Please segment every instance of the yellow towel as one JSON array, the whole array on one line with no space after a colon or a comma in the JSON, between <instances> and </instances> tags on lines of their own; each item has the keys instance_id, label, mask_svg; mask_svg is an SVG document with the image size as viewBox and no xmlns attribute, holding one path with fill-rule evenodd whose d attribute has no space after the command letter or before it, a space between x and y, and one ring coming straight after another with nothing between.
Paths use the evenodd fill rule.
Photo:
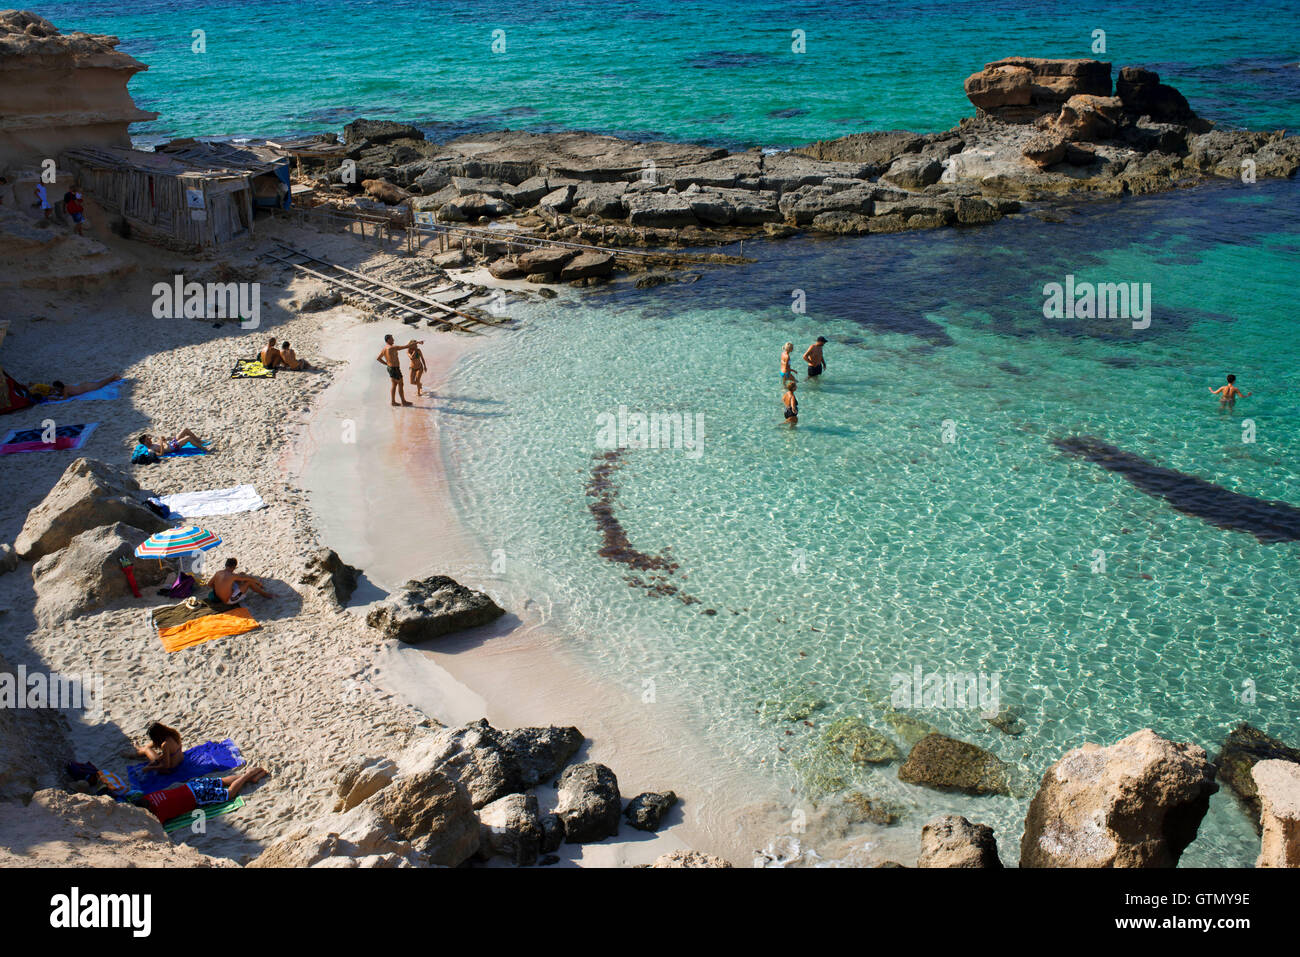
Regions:
<instances>
[{"instance_id":1,"label":"yellow towel","mask_svg":"<svg viewBox=\"0 0 1300 957\"><path fill-rule=\"evenodd\" d=\"M173 627L159 629L158 633L166 652L175 652L210 640L244 633L260 627L258 622L253 619L248 609L241 607L228 612L207 615Z\"/></svg>"}]
</instances>

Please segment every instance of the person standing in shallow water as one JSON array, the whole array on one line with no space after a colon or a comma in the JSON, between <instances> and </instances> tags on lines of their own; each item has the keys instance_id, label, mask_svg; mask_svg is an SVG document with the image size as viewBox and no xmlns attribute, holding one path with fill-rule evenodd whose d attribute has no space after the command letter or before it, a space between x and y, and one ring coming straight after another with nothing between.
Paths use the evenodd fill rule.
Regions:
<instances>
[{"instance_id":1,"label":"person standing in shallow water","mask_svg":"<svg viewBox=\"0 0 1300 957\"><path fill-rule=\"evenodd\" d=\"M1253 393L1243 393L1235 384L1235 374L1227 374L1226 379L1226 384L1217 389L1210 387L1210 392L1219 396L1221 409L1232 410L1238 397L1248 397Z\"/></svg>"},{"instance_id":2,"label":"person standing in shallow water","mask_svg":"<svg viewBox=\"0 0 1300 957\"><path fill-rule=\"evenodd\" d=\"M823 347L827 340L824 336L819 336L813 344L808 347L803 357L808 366L808 379L814 378L821 375L826 367L823 351Z\"/></svg>"},{"instance_id":3,"label":"person standing in shallow water","mask_svg":"<svg viewBox=\"0 0 1300 957\"><path fill-rule=\"evenodd\" d=\"M784 419L792 427L797 425L798 417L798 403L795 393L798 383L793 378L786 380L782 399L784 407Z\"/></svg>"},{"instance_id":4,"label":"person standing in shallow water","mask_svg":"<svg viewBox=\"0 0 1300 957\"><path fill-rule=\"evenodd\" d=\"M783 381L793 379L794 375L791 368L791 357L794 346L792 342L787 342L783 347L780 363L780 376Z\"/></svg>"},{"instance_id":5,"label":"person standing in shallow water","mask_svg":"<svg viewBox=\"0 0 1300 957\"><path fill-rule=\"evenodd\" d=\"M390 378L390 403L394 406L399 406L398 397L402 406L411 406L404 393L403 378L400 361L401 351L422 344L424 340L413 340L403 347L395 344L394 338L391 334L384 337L385 346L378 355L377 360L386 367Z\"/></svg>"}]
</instances>

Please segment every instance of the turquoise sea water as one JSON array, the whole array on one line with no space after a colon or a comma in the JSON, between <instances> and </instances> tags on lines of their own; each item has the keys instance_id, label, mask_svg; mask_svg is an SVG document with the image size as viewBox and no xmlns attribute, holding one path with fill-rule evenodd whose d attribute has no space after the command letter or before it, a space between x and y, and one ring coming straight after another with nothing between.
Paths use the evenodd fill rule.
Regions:
<instances>
[{"instance_id":1,"label":"turquoise sea water","mask_svg":"<svg viewBox=\"0 0 1300 957\"><path fill-rule=\"evenodd\" d=\"M893 674L997 673L1002 704L1020 712L1026 731L1015 738L990 730L973 710L913 712L931 725L989 748L1035 783L1049 763L1084 740L1109 743L1145 726L1214 751L1228 728L1242 719L1293 741L1300 723L1300 629L1293 607L1300 543L1268 542L1182 514L1112 473L1059 452L1049 440L1081 433L1249 496L1298 504L1294 283L1300 252L1300 188L1293 182L1200 190L1097 207L1056 225L1024 217L975 231L745 245L758 265L708 271L694 284L600 293L528 312L523 328L462 362L443 406L460 513L488 549L504 560L506 579L552 609L599 671L637 693L650 678L662 693L688 698L706 734L726 745L735 769L774 768L807 795L825 774L909 808L906 826L916 827L947 799L897 783L895 766L863 772L823 754L818 740L829 721L851 715L891 734L876 701L890 699ZM589 505L602 413L627 410L701 416L702 450L627 449L612 476L615 514L637 554L665 556L677 569L649 574L600 556L603 537ZM1149 330L1121 320L1044 321L1042 287L1066 277L1150 282L1154 308ZM1258 840L1228 795L1222 793L1186 864L1253 863ZM781 425L777 369L781 342L794 340L797 356L819 333L827 336L828 375L801 386L798 430ZM1012 861L1026 801L980 797L958 807L995 827ZM1231 370L1253 396L1224 414L1206 390ZM811 729L773 712L806 695L824 701ZM663 596L627 583L655 574L680 592ZM791 289L806 291L807 313L793 313Z\"/></svg>"},{"instance_id":2,"label":"turquoise sea water","mask_svg":"<svg viewBox=\"0 0 1300 957\"><path fill-rule=\"evenodd\" d=\"M701 774L760 771L814 796L832 780L898 804L912 833L940 807L994 825L1008 861L1015 861L1025 798L955 799L899 784L895 765L864 771L827 755L818 741L832 719L855 716L892 735L879 705L898 673L997 673L1001 703L1017 710L1026 730L1017 738L991 731L972 709L925 709L919 718L998 753L1027 782L1080 741L1111 742L1144 726L1215 751L1226 729L1242 719L1294 742L1300 725L1300 629L1293 615L1298 543L1266 541L1183 514L1112 473L1061 453L1050 440L1083 434L1245 495L1298 504L1294 287L1300 255L1300 185L1236 184L1090 207L1055 225L1020 216L984 229L745 245L756 265L702 271L699 281L641 292L619 286L517 312L524 325L461 363L441 404L459 514L488 550L503 558L502 586L548 607L594 669L636 693L689 701L696 725L719 744L730 766ZM741 145L786 145L868 129L944 129L969 113L960 82L986 61L1010 54L1090 56L1093 30L1107 31L1106 60L1155 67L1203 114L1228 125L1295 127L1300 119L1300 42L1295 3L1045 4L1027 2L858 4L700 2L344 3L91 3L41 5L59 26L118 33L151 70L131 82L140 104L165 115L139 135L265 134L336 127L359 115L418 121L437 136L490 128L574 128ZM1041 286L1070 276L1089 281L1151 283L1151 328L1135 331L1126 320L1044 320ZM699 415L705 431L698 458L674 449L627 449L599 489L601 414L631 411ZM1228 795L1220 794L1185 864L1251 864L1259 841ZM829 337L829 375L800 389L800 427L782 427L776 370L782 341L802 349L819 333ZM596 513L604 494L636 560L658 556L662 569L639 570L606 558ZM1205 390L1231 370L1254 395L1225 415ZM819 704L806 725L779 714L803 698ZM193 29L206 30L207 55L189 52ZM807 53L790 52L793 29L806 31ZM490 50L496 29L505 30L505 53ZM792 312L793 290L805 295L806 313Z\"/></svg>"},{"instance_id":3,"label":"turquoise sea water","mask_svg":"<svg viewBox=\"0 0 1300 957\"><path fill-rule=\"evenodd\" d=\"M151 66L130 85L140 105L164 115L137 130L143 136L266 134L335 128L360 115L420 122L436 135L495 128L574 128L740 145L789 145L871 129L944 130L972 112L961 87L964 78L990 60L1012 55L1092 57L1095 30L1105 31L1105 60L1155 68L1209 118L1250 127L1294 126L1300 118L1300 18L1295 0L1261 0L1246 7L1203 0L1138 5L1107 0L1055 4L1026 0L932 0L820 3L798 0L662 0L616 4L599 0L388 0L260 0L136 0L53 0L36 9L59 26L120 35L125 50ZM204 30L206 53L192 53L195 30ZM793 52L795 30L803 31L805 53Z\"/></svg>"}]
</instances>

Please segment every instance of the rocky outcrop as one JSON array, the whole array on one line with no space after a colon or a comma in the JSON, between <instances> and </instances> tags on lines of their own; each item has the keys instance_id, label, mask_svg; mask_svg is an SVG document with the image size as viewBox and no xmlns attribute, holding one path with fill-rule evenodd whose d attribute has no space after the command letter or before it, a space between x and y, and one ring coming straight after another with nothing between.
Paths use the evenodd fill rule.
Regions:
<instances>
[{"instance_id":1,"label":"rocky outcrop","mask_svg":"<svg viewBox=\"0 0 1300 957\"><path fill-rule=\"evenodd\" d=\"M396 835L389 824L372 807L363 804L345 813L327 815L308 825L295 828L274 842L247 866L256 868L358 868L420 867L426 863L410 844Z\"/></svg>"},{"instance_id":2,"label":"rocky outcrop","mask_svg":"<svg viewBox=\"0 0 1300 957\"><path fill-rule=\"evenodd\" d=\"M1003 866L998 856L996 842L992 828L985 825L972 823L964 817L957 815L942 815L924 825L921 836L922 850L916 864L917 868L984 868L1001 869Z\"/></svg>"},{"instance_id":3,"label":"rocky outcrop","mask_svg":"<svg viewBox=\"0 0 1300 957\"><path fill-rule=\"evenodd\" d=\"M1262 826L1261 849L1256 866L1272 868L1300 868L1300 765L1289 761L1265 760L1255 764L1251 772L1256 786L1261 812Z\"/></svg>"},{"instance_id":4,"label":"rocky outcrop","mask_svg":"<svg viewBox=\"0 0 1300 957\"><path fill-rule=\"evenodd\" d=\"M423 642L448 634L488 624L505 613L489 596L463 586L445 576L433 576L422 580L411 580L388 599L378 603L367 615L367 624L379 630L386 637L409 643Z\"/></svg>"},{"instance_id":5,"label":"rocky outcrop","mask_svg":"<svg viewBox=\"0 0 1300 957\"><path fill-rule=\"evenodd\" d=\"M655 868L733 868L731 863L715 856L691 850L676 850L660 856L648 867Z\"/></svg>"},{"instance_id":6,"label":"rocky outcrop","mask_svg":"<svg viewBox=\"0 0 1300 957\"><path fill-rule=\"evenodd\" d=\"M329 600L341 607L345 606L357 587L360 570L343 562L334 550L327 548L321 548L309 559L298 583L314 587Z\"/></svg>"},{"instance_id":7,"label":"rocky outcrop","mask_svg":"<svg viewBox=\"0 0 1300 957\"><path fill-rule=\"evenodd\" d=\"M14 844L0 843L0 868L58 867L67 868L105 868L129 866L138 868L237 867L233 861L208 856L183 843L175 843L159 822L148 810L102 796L71 793L54 788L38 791L27 804L0 802L0 834L16 836Z\"/></svg>"},{"instance_id":8,"label":"rocky outcrop","mask_svg":"<svg viewBox=\"0 0 1300 957\"><path fill-rule=\"evenodd\" d=\"M116 37L78 32L62 33L48 21L28 11L7 10L0 13L0 101L6 105L0 120L0 168L38 166L47 158L55 158L70 147L130 147L129 124L155 119L158 114L137 109L127 89L129 79L148 67L116 49L119 41Z\"/></svg>"},{"instance_id":9,"label":"rocky outcrop","mask_svg":"<svg viewBox=\"0 0 1300 957\"><path fill-rule=\"evenodd\" d=\"M20 561L18 554L11 545L5 544L0 544L0 574L3 574L14 571L18 568Z\"/></svg>"},{"instance_id":10,"label":"rocky outcrop","mask_svg":"<svg viewBox=\"0 0 1300 957\"><path fill-rule=\"evenodd\" d=\"M0 655L0 802L15 801L26 804L38 790L62 784L62 765L73 758L67 740L66 720L60 711L50 708L17 708L17 700L9 700L7 695L16 695L29 677L26 671L20 671Z\"/></svg>"},{"instance_id":11,"label":"rocky outcrop","mask_svg":"<svg viewBox=\"0 0 1300 957\"><path fill-rule=\"evenodd\" d=\"M459 781L439 770L416 770L395 779L361 805L372 802L373 810L401 839L410 843L429 865L455 867L467 860L477 851L480 837L479 824L469 792Z\"/></svg>"},{"instance_id":12,"label":"rocky outcrop","mask_svg":"<svg viewBox=\"0 0 1300 957\"><path fill-rule=\"evenodd\" d=\"M15 550L24 560L33 561L67 546L77 535L94 528L119 523L143 530L146 536L169 527L165 521L147 507L139 485L125 470L91 459L79 458L72 462L42 502L30 511L14 544Z\"/></svg>"},{"instance_id":13,"label":"rocky outcrop","mask_svg":"<svg viewBox=\"0 0 1300 957\"><path fill-rule=\"evenodd\" d=\"M629 824L635 829L652 832L657 831L662 822L663 817L677 802L677 797L673 791L659 792L643 792L629 801L623 813Z\"/></svg>"},{"instance_id":14,"label":"rocky outcrop","mask_svg":"<svg viewBox=\"0 0 1300 957\"><path fill-rule=\"evenodd\" d=\"M1300 766L1300 749L1293 748L1246 723L1241 723L1228 734L1215 761L1218 771L1218 779L1230 789L1252 820L1257 830L1261 828L1261 809L1253 769L1258 762L1273 760L1294 763Z\"/></svg>"},{"instance_id":15,"label":"rocky outcrop","mask_svg":"<svg viewBox=\"0 0 1300 957\"><path fill-rule=\"evenodd\" d=\"M399 760L399 764L420 770L435 769L464 785L470 795L474 808L478 809L509 794L521 792L525 787L520 762L513 750L502 745L499 733L483 720L462 726L441 729L415 738Z\"/></svg>"},{"instance_id":16,"label":"rocky outcrop","mask_svg":"<svg viewBox=\"0 0 1300 957\"><path fill-rule=\"evenodd\" d=\"M33 568L34 589L37 597L35 612L38 622L48 628L112 602L130 597L132 593L122 569L122 561L133 563L134 578L141 589L161 583L167 574L159 562L133 559L133 551L147 536L144 531L121 523L91 529L76 536L67 546L40 559Z\"/></svg>"},{"instance_id":17,"label":"rocky outcrop","mask_svg":"<svg viewBox=\"0 0 1300 957\"><path fill-rule=\"evenodd\" d=\"M567 843L587 843L601 840L618 834L621 809L621 800L616 776L608 767L595 763L584 763L568 767L560 779L558 787L558 803L554 813L563 822Z\"/></svg>"},{"instance_id":18,"label":"rocky outcrop","mask_svg":"<svg viewBox=\"0 0 1300 957\"><path fill-rule=\"evenodd\" d=\"M1051 59L1028 57L1012 57L986 64L984 69L968 77L965 82L966 95L977 110L977 116L994 118L1007 123L1027 123L1047 114L1056 114L1067 100L1079 93L1107 97L1111 92L1111 64L1091 59Z\"/></svg>"},{"instance_id":19,"label":"rocky outcrop","mask_svg":"<svg viewBox=\"0 0 1300 957\"><path fill-rule=\"evenodd\" d=\"M1182 124L1195 123L1197 118L1187 101L1176 89L1160 82L1159 75L1153 71L1135 67L1122 67L1116 80L1115 93L1126 112L1139 117L1148 117L1158 123L1171 123Z\"/></svg>"},{"instance_id":20,"label":"rocky outcrop","mask_svg":"<svg viewBox=\"0 0 1300 957\"><path fill-rule=\"evenodd\" d=\"M338 799L333 808L334 812L348 811L392 782L399 770L396 763L386 758L356 757L342 767L335 778L335 789Z\"/></svg>"},{"instance_id":21,"label":"rocky outcrop","mask_svg":"<svg viewBox=\"0 0 1300 957\"><path fill-rule=\"evenodd\" d=\"M1010 794L1009 768L992 754L977 746L937 733L929 733L916 743L898 773L898 780L942 791L957 792L974 795Z\"/></svg>"},{"instance_id":22,"label":"rocky outcrop","mask_svg":"<svg viewBox=\"0 0 1300 957\"><path fill-rule=\"evenodd\" d=\"M549 726L545 727L529 727L493 732L501 747L511 753L519 770L520 779L526 788L554 779L580 748L585 740L583 734L574 726Z\"/></svg>"},{"instance_id":23,"label":"rocky outcrop","mask_svg":"<svg viewBox=\"0 0 1300 957\"><path fill-rule=\"evenodd\" d=\"M1107 748L1088 743L1067 753L1046 772L1030 806L1021 843L1020 867L1173 867L1195 836L1215 790L1214 770L1203 749L1193 745L1170 742L1146 728Z\"/></svg>"},{"instance_id":24,"label":"rocky outcrop","mask_svg":"<svg viewBox=\"0 0 1300 957\"><path fill-rule=\"evenodd\" d=\"M559 278L563 281L590 279L609 276L613 271L615 262L614 255L596 252L585 252L574 257L565 264L560 271Z\"/></svg>"}]
</instances>

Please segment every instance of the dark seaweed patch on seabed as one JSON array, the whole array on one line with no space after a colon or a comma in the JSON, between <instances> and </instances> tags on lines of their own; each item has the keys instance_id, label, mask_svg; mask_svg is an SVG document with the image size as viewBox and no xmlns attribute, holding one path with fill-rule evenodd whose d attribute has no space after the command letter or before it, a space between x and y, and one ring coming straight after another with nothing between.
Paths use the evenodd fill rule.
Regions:
<instances>
[{"instance_id":1,"label":"dark seaweed patch on seabed","mask_svg":"<svg viewBox=\"0 0 1300 957\"><path fill-rule=\"evenodd\" d=\"M1253 534L1260 542L1269 543L1300 540L1300 509L1281 501L1259 499L1231 491L1199 477L1164 467L1091 436L1071 436L1051 439L1053 446L1068 454L1085 459L1123 477L1142 492L1166 501L1176 510L1221 528Z\"/></svg>"},{"instance_id":2,"label":"dark seaweed patch on seabed","mask_svg":"<svg viewBox=\"0 0 1300 957\"><path fill-rule=\"evenodd\" d=\"M650 594L676 597L687 605L700 603L699 599L684 593L669 578L680 566L667 555L642 553L632 545L625 529L616 515L614 505L618 492L613 476L623 464L625 450L618 449L597 454L586 488L587 496L593 500L588 505L603 540L597 554L614 563L624 564L634 571L644 573L644 578L634 574L625 577L629 585L647 590Z\"/></svg>"}]
</instances>

